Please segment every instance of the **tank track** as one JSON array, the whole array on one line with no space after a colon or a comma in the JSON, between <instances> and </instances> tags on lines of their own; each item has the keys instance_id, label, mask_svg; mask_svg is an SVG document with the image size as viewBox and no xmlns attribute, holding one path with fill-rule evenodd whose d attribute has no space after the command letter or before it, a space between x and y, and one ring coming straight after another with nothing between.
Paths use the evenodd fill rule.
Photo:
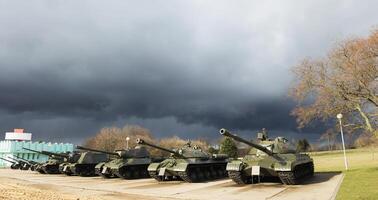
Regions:
<instances>
[{"instance_id":1,"label":"tank track","mask_svg":"<svg viewBox=\"0 0 378 200\"><path fill-rule=\"evenodd\" d=\"M121 178L128 179L135 179L144 178L148 178L151 176L147 171L148 164L145 165L135 165L125 166L113 171L112 173L116 176Z\"/></svg>"},{"instance_id":2,"label":"tank track","mask_svg":"<svg viewBox=\"0 0 378 200\"><path fill-rule=\"evenodd\" d=\"M248 177L244 175L241 171L228 171L228 175L230 179L232 179L235 183L240 185L252 183L251 182L252 177Z\"/></svg>"},{"instance_id":3,"label":"tank track","mask_svg":"<svg viewBox=\"0 0 378 200\"><path fill-rule=\"evenodd\" d=\"M74 175L78 175L84 177L98 176L95 173L95 164L77 164L72 168L70 169L73 174Z\"/></svg>"},{"instance_id":4,"label":"tank track","mask_svg":"<svg viewBox=\"0 0 378 200\"><path fill-rule=\"evenodd\" d=\"M304 178L313 176L314 172L314 167L313 162L312 162L304 164L300 165L299 165L295 167L294 171L280 172L278 172L278 175L283 184L288 185L295 185L301 182Z\"/></svg>"},{"instance_id":5,"label":"tank track","mask_svg":"<svg viewBox=\"0 0 378 200\"><path fill-rule=\"evenodd\" d=\"M205 181L218 179L226 177L226 164L221 164L211 165L213 164L208 165L204 165L196 164L197 165L193 165L189 166L187 170L182 172L178 172L179 177L184 181L189 183Z\"/></svg>"},{"instance_id":6,"label":"tank track","mask_svg":"<svg viewBox=\"0 0 378 200\"><path fill-rule=\"evenodd\" d=\"M155 179L156 180L160 182L161 181L163 181L163 177L159 176L158 176L156 171L148 171L150 177Z\"/></svg>"},{"instance_id":7,"label":"tank track","mask_svg":"<svg viewBox=\"0 0 378 200\"><path fill-rule=\"evenodd\" d=\"M50 165L42 166L42 170L47 174L57 174L61 173L59 171L59 165L55 164L54 165Z\"/></svg>"},{"instance_id":8,"label":"tank track","mask_svg":"<svg viewBox=\"0 0 378 200\"><path fill-rule=\"evenodd\" d=\"M187 174L189 173L183 172L178 172L179 177L180 177L183 181L191 183L196 181Z\"/></svg>"}]
</instances>

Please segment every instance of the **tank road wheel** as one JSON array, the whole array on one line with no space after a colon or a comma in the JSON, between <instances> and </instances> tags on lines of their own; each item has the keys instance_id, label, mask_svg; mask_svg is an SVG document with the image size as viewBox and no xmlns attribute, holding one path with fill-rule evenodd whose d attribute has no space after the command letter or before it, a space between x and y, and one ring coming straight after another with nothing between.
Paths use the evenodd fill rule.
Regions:
<instances>
[{"instance_id":1,"label":"tank road wheel","mask_svg":"<svg viewBox=\"0 0 378 200\"><path fill-rule=\"evenodd\" d=\"M214 166L211 167L209 172L210 172L212 179L217 179L218 178L217 171L216 172L217 168Z\"/></svg>"},{"instance_id":2,"label":"tank road wheel","mask_svg":"<svg viewBox=\"0 0 378 200\"><path fill-rule=\"evenodd\" d=\"M103 178L107 178L105 179L111 178L111 174L107 174L99 173L99 175Z\"/></svg>"},{"instance_id":3,"label":"tank road wheel","mask_svg":"<svg viewBox=\"0 0 378 200\"><path fill-rule=\"evenodd\" d=\"M212 178L211 171L210 173L210 168L205 167L203 172L204 174L205 179L207 180L211 180Z\"/></svg>"},{"instance_id":4,"label":"tank road wheel","mask_svg":"<svg viewBox=\"0 0 378 200\"><path fill-rule=\"evenodd\" d=\"M278 172L279 177L283 184L290 185L295 185L302 181L303 181L304 178L313 176L314 174L314 167L313 162L310 162L308 163L296 166L293 171L283 172Z\"/></svg>"},{"instance_id":5,"label":"tank road wheel","mask_svg":"<svg viewBox=\"0 0 378 200\"><path fill-rule=\"evenodd\" d=\"M244 175L241 171L228 171L228 175L230 179L231 179L236 183L240 185L252 183L251 182L252 177Z\"/></svg>"},{"instance_id":6,"label":"tank road wheel","mask_svg":"<svg viewBox=\"0 0 378 200\"><path fill-rule=\"evenodd\" d=\"M298 179L296 178L295 171L293 172L279 172L278 174L280 179L283 184L288 185L296 185L298 183Z\"/></svg>"},{"instance_id":7,"label":"tank road wheel","mask_svg":"<svg viewBox=\"0 0 378 200\"><path fill-rule=\"evenodd\" d=\"M178 172L179 177L184 181L190 183L194 182L198 182L199 180L198 174L196 168L192 167L188 167L190 168L187 168L185 172Z\"/></svg>"},{"instance_id":8,"label":"tank road wheel","mask_svg":"<svg viewBox=\"0 0 378 200\"><path fill-rule=\"evenodd\" d=\"M197 172L196 171L196 170L191 169L189 172L188 177L189 175L190 180L185 180L183 177L182 179L187 182L195 182L199 181L199 177Z\"/></svg>"},{"instance_id":9,"label":"tank road wheel","mask_svg":"<svg viewBox=\"0 0 378 200\"><path fill-rule=\"evenodd\" d=\"M205 177L204 173L201 167L196 167L196 172L198 177L198 181L202 181L206 178Z\"/></svg>"},{"instance_id":10,"label":"tank road wheel","mask_svg":"<svg viewBox=\"0 0 378 200\"><path fill-rule=\"evenodd\" d=\"M134 167L130 168L131 173L132 173L131 177L133 178L131 179L136 179L140 178L140 170L138 168Z\"/></svg>"},{"instance_id":11,"label":"tank road wheel","mask_svg":"<svg viewBox=\"0 0 378 200\"><path fill-rule=\"evenodd\" d=\"M219 168L217 171L217 177L220 178L224 177L225 175L225 171Z\"/></svg>"},{"instance_id":12,"label":"tank road wheel","mask_svg":"<svg viewBox=\"0 0 378 200\"><path fill-rule=\"evenodd\" d=\"M114 173L117 174L115 175L121 178L127 179L131 179L132 175L131 171L129 167L124 166L124 167L119 168L118 172Z\"/></svg>"},{"instance_id":13,"label":"tank road wheel","mask_svg":"<svg viewBox=\"0 0 378 200\"><path fill-rule=\"evenodd\" d=\"M149 178L150 177L147 170L147 165L146 167L142 167L140 170L141 179L142 178Z\"/></svg>"},{"instance_id":14,"label":"tank road wheel","mask_svg":"<svg viewBox=\"0 0 378 200\"><path fill-rule=\"evenodd\" d=\"M95 174L95 170L93 169L89 166L81 166L79 170L78 169L79 173L78 171L79 176L85 177L94 176Z\"/></svg>"}]
</instances>

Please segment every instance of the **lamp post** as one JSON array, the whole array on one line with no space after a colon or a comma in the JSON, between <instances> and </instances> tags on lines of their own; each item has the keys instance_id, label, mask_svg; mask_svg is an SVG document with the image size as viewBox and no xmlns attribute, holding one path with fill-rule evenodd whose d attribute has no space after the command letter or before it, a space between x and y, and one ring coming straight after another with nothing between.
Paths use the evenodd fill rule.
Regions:
<instances>
[{"instance_id":1,"label":"lamp post","mask_svg":"<svg viewBox=\"0 0 378 200\"><path fill-rule=\"evenodd\" d=\"M127 141L126 145L127 143L127 149L129 149L129 142L130 138L128 137L126 137L126 143Z\"/></svg>"},{"instance_id":2,"label":"lamp post","mask_svg":"<svg viewBox=\"0 0 378 200\"><path fill-rule=\"evenodd\" d=\"M348 170L348 165L346 156L345 145L343 133L342 122L343 115L340 113L341 114L337 114L337 118L339 121L340 127L340 131L341 135L342 143L344 158L345 169Z\"/></svg>"}]
</instances>

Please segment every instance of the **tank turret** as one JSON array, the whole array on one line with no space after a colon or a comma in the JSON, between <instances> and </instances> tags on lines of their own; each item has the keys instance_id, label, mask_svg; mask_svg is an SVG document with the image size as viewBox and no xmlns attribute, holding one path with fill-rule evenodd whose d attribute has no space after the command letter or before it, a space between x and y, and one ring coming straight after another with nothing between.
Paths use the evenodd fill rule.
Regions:
<instances>
[{"instance_id":1,"label":"tank turret","mask_svg":"<svg viewBox=\"0 0 378 200\"><path fill-rule=\"evenodd\" d=\"M118 153L106 151L95 149L90 148L81 146L76 146L77 149L89 151L102 153L110 155L120 156L119 155Z\"/></svg>"},{"instance_id":2,"label":"tank turret","mask_svg":"<svg viewBox=\"0 0 378 200\"><path fill-rule=\"evenodd\" d=\"M144 158L149 157L149 153L148 152L145 148L135 147L134 149L120 150L116 150L113 152L106 151L90 148L81 146L77 146L76 148L81 150L85 150L95 152L103 153L105 154L117 156L119 158Z\"/></svg>"},{"instance_id":3,"label":"tank turret","mask_svg":"<svg viewBox=\"0 0 378 200\"><path fill-rule=\"evenodd\" d=\"M184 157L183 155L176 151L165 148L154 144L149 143L143 140L144 139L137 138L136 143L139 144L148 146L164 151L168 152L172 154L177 157Z\"/></svg>"},{"instance_id":4,"label":"tank turret","mask_svg":"<svg viewBox=\"0 0 378 200\"><path fill-rule=\"evenodd\" d=\"M273 156L273 152L265 147L256 143L249 141L246 140L235 135L231 133L225 129L220 129L220 134L223 134L221 135L226 136L232 138L237 141L241 142L257 149L258 149L271 156Z\"/></svg>"},{"instance_id":5,"label":"tank turret","mask_svg":"<svg viewBox=\"0 0 378 200\"><path fill-rule=\"evenodd\" d=\"M38 151L26 148L23 148L23 149L37 153L45 155L58 157L63 158L67 158L70 156L67 154L59 153L55 153L47 151L41 150L43 151Z\"/></svg>"}]
</instances>

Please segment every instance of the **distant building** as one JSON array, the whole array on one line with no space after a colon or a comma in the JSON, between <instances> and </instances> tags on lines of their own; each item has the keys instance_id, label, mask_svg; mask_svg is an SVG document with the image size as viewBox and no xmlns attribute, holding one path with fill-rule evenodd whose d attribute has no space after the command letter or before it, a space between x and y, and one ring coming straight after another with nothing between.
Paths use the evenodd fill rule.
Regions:
<instances>
[{"instance_id":1,"label":"distant building","mask_svg":"<svg viewBox=\"0 0 378 200\"><path fill-rule=\"evenodd\" d=\"M6 132L5 136L5 140L20 141L31 141L32 135L31 133L24 133L24 129L14 129L14 132Z\"/></svg>"},{"instance_id":2,"label":"distant building","mask_svg":"<svg viewBox=\"0 0 378 200\"><path fill-rule=\"evenodd\" d=\"M35 142L31 141L32 135L31 133L24 133L24 129L15 129L14 132L6 132L4 141L0 141L0 157L6 159L9 157L15 158L15 156L21 157L21 158L38 162L45 162L48 158L48 156L36 153L31 152L23 149L23 147L39 151L43 150L52 152L57 153L66 152L70 152L74 150L74 145L69 143L61 143L39 142ZM0 160L0 168L2 168L10 166L10 163L6 162L7 161Z\"/></svg>"}]
</instances>

